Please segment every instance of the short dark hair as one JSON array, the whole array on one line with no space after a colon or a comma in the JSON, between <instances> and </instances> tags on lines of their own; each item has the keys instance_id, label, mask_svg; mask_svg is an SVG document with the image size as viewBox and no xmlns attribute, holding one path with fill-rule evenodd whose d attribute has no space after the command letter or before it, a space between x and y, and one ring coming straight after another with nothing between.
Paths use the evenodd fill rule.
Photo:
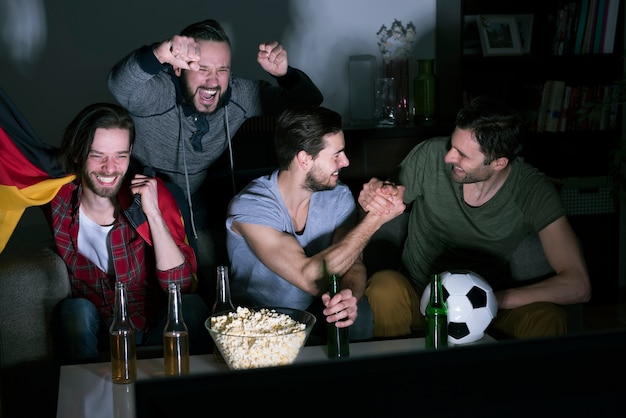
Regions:
<instances>
[{"instance_id":1,"label":"short dark hair","mask_svg":"<svg viewBox=\"0 0 626 418\"><path fill-rule=\"evenodd\" d=\"M59 160L63 168L66 172L80 176L84 167L94 139L95 133L98 128L111 129L118 128L128 130L129 134L130 146L134 145L135 137L135 126L133 121L127 110L118 105L109 103L95 103L87 106L77 114L67 127L64 133L61 147L59 151Z\"/></svg>"},{"instance_id":2,"label":"short dark hair","mask_svg":"<svg viewBox=\"0 0 626 418\"><path fill-rule=\"evenodd\" d=\"M308 106L303 105L290 108L281 113L276 122L274 141L279 169L287 170L291 162L300 150L304 150L314 158L325 148L324 136L342 131L342 119L340 114L327 108L319 106Z\"/></svg>"},{"instance_id":3,"label":"short dark hair","mask_svg":"<svg viewBox=\"0 0 626 418\"><path fill-rule=\"evenodd\" d=\"M515 160L521 151L522 147L520 141L521 118L517 112L511 108L488 96L480 96L472 100L469 105L458 112L456 119L456 126L461 129L468 129L472 131L475 138L479 144L482 152L486 155L485 164L489 164L494 160L501 157L506 157L510 161Z\"/></svg>"},{"instance_id":4,"label":"short dark hair","mask_svg":"<svg viewBox=\"0 0 626 418\"><path fill-rule=\"evenodd\" d=\"M229 47L231 46L229 37L228 37L220 23L213 19L208 19L194 23L181 30L180 35L194 38L196 41L200 40L222 42L227 43Z\"/></svg>"}]
</instances>

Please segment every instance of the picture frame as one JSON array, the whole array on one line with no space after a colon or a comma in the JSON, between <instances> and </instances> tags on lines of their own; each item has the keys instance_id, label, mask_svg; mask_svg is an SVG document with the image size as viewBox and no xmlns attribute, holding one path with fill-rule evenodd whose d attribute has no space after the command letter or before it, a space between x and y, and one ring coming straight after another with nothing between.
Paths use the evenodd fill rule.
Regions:
<instances>
[{"instance_id":1,"label":"picture frame","mask_svg":"<svg viewBox=\"0 0 626 418\"><path fill-rule=\"evenodd\" d=\"M529 54L531 49L532 37L534 18L534 14L522 14L520 15L516 15L516 21L519 29L521 45L523 54Z\"/></svg>"},{"instance_id":2,"label":"picture frame","mask_svg":"<svg viewBox=\"0 0 626 418\"><path fill-rule=\"evenodd\" d=\"M495 56L503 56L522 55L522 47L517 20L515 15L477 15L476 21L479 32L483 54L484 57Z\"/></svg>"}]
</instances>

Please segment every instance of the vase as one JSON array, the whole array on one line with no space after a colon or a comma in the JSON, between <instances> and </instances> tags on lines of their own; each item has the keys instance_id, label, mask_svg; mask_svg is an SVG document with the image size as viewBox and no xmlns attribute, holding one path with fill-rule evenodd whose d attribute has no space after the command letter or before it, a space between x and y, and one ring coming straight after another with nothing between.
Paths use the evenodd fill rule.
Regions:
<instances>
[{"instance_id":1,"label":"vase","mask_svg":"<svg viewBox=\"0 0 626 418\"><path fill-rule=\"evenodd\" d=\"M418 60L418 74L414 80L414 91L415 123L416 125L434 121L437 117L438 103L438 78L434 72L434 60L430 59Z\"/></svg>"},{"instance_id":2,"label":"vase","mask_svg":"<svg viewBox=\"0 0 626 418\"><path fill-rule=\"evenodd\" d=\"M391 60L385 63L384 68L385 77L392 77L395 81L395 91L396 89L394 115L396 125L407 125L409 121L409 60Z\"/></svg>"},{"instance_id":3,"label":"vase","mask_svg":"<svg viewBox=\"0 0 626 418\"><path fill-rule=\"evenodd\" d=\"M391 77L380 77L375 79L375 104L374 119L377 126L385 127L386 126L395 126L396 124L395 110L396 106L396 90L395 79Z\"/></svg>"}]
</instances>

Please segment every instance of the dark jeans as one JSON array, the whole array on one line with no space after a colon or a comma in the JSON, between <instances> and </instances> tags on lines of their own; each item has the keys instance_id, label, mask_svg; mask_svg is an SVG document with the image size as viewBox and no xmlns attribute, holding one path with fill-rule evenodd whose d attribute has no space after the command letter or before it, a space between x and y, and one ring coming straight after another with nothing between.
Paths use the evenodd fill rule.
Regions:
<instances>
[{"instance_id":1,"label":"dark jeans","mask_svg":"<svg viewBox=\"0 0 626 418\"><path fill-rule=\"evenodd\" d=\"M100 352L109 351L109 324L105 324L94 305L85 298L69 298L60 302L56 307L54 324L57 355L63 364L74 364L96 362L100 360ZM210 352L212 348L211 338L204 324L209 315L209 310L202 298L195 294L182 294L183 316L184 320L190 332L190 354L201 354ZM163 342L163 330L168 317L166 308L159 316L157 324L146 332L136 332L136 346L161 346Z\"/></svg>"}]
</instances>

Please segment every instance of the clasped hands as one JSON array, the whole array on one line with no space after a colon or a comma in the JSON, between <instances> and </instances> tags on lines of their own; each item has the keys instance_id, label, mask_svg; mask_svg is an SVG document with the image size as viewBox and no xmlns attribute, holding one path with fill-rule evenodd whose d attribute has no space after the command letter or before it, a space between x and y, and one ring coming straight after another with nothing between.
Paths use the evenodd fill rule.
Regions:
<instances>
[{"instance_id":1,"label":"clasped hands","mask_svg":"<svg viewBox=\"0 0 626 418\"><path fill-rule=\"evenodd\" d=\"M398 211L403 212L406 206L403 202L403 198L406 188L403 186L387 181L383 181L373 177L369 182L364 185L359 195L358 202L365 212L372 212L380 216L386 216Z\"/></svg>"}]
</instances>

